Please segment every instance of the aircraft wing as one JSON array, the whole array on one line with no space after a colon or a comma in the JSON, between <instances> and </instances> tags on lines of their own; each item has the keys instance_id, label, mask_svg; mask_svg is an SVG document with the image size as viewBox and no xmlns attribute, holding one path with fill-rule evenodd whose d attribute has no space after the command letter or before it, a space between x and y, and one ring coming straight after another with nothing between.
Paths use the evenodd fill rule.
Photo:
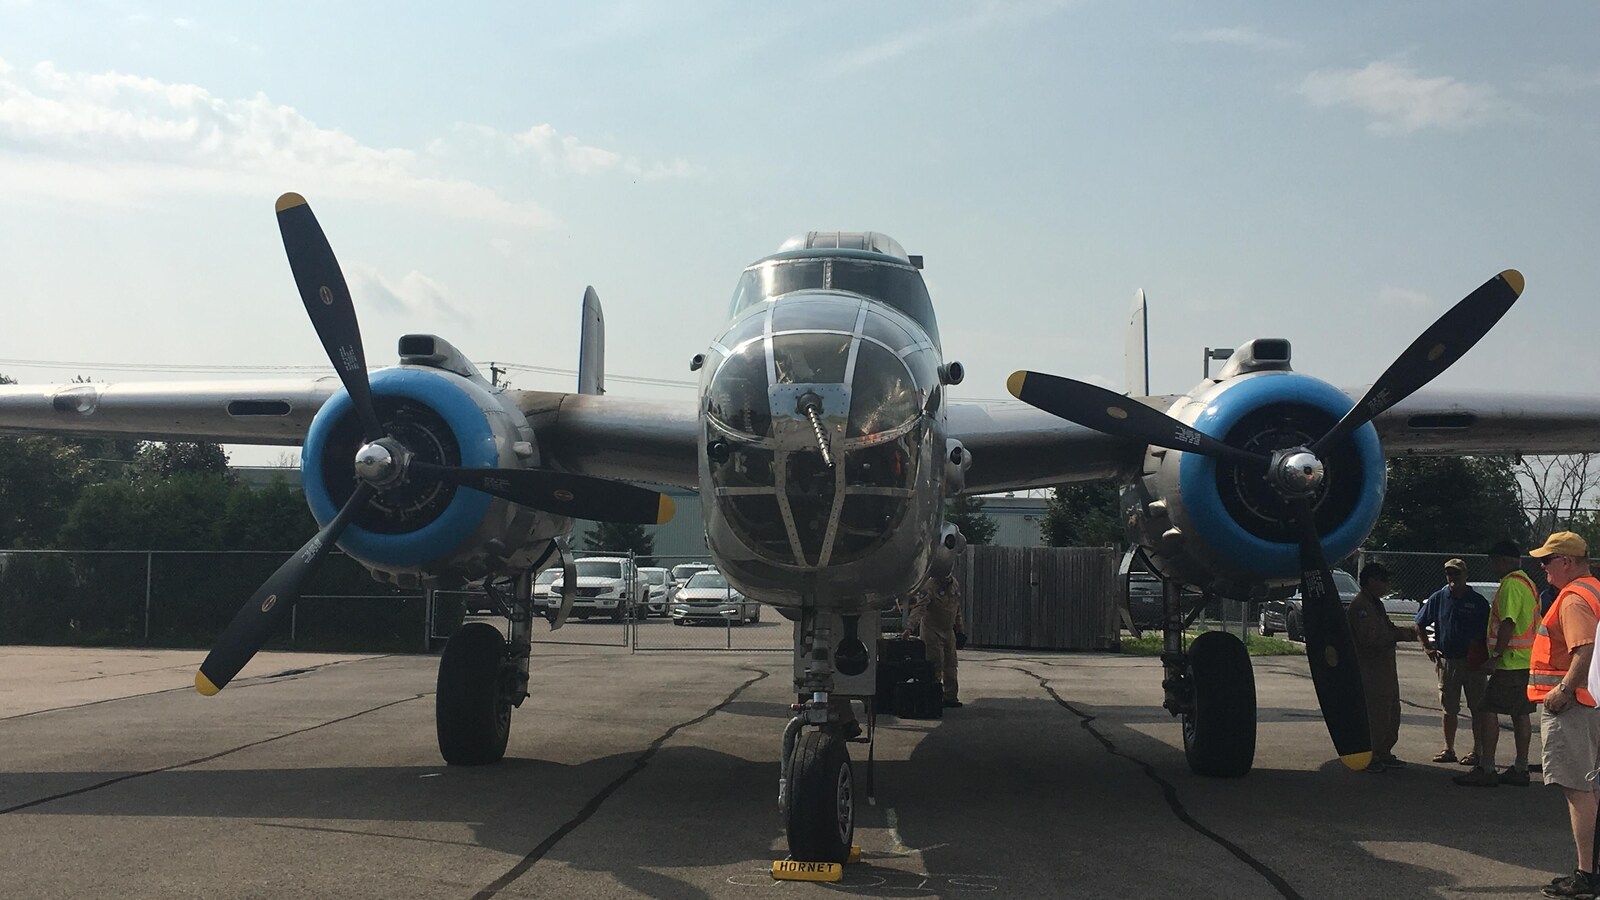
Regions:
<instances>
[{"instance_id":1,"label":"aircraft wing","mask_svg":"<svg viewBox=\"0 0 1600 900\"><path fill-rule=\"evenodd\" d=\"M339 379L331 375L320 378L236 381L93 383L0 386L0 433L297 446L302 443L313 418L324 402L342 389ZM555 392L507 390L505 396L528 416L543 456L565 470L596 476L693 488L698 484L696 449L696 403L648 401Z\"/></svg>"},{"instance_id":2,"label":"aircraft wing","mask_svg":"<svg viewBox=\"0 0 1600 900\"><path fill-rule=\"evenodd\" d=\"M1386 455L1534 455L1600 452L1600 395L1569 395L1423 389L1373 419ZM976 494L1046 487L1070 482L1132 477L1141 461L1145 446L1076 425L1027 405L989 405L952 402L949 408L950 436L961 441L974 458L967 476L965 493ZM1166 410L1177 396L1135 398L1157 409ZM1363 396L1367 387L1342 389L1355 402Z\"/></svg>"}]
</instances>

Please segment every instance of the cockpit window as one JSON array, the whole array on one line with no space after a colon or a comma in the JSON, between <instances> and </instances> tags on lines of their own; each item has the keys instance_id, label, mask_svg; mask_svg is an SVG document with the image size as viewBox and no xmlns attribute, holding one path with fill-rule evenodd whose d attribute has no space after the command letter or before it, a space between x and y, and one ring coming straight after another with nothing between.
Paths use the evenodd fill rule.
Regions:
<instances>
[{"instance_id":1,"label":"cockpit window","mask_svg":"<svg viewBox=\"0 0 1600 900\"><path fill-rule=\"evenodd\" d=\"M760 263L745 270L730 302L730 319L753 305L794 291L825 289L851 292L874 298L900 311L918 323L937 346L940 341L932 303L920 274L915 268L900 262L866 260L846 257L827 257L820 259L780 260Z\"/></svg>"}]
</instances>

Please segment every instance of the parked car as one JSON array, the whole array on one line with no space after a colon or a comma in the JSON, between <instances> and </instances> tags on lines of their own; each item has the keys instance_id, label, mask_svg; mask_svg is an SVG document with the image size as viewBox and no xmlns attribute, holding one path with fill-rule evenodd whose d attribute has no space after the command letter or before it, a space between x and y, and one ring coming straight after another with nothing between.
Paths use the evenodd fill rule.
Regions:
<instances>
[{"instance_id":1,"label":"parked car","mask_svg":"<svg viewBox=\"0 0 1600 900\"><path fill-rule=\"evenodd\" d=\"M690 578L696 573L714 569L712 565L704 563L682 563L672 567L671 571L673 584L680 590L685 586Z\"/></svg>"},{"instance_id":2,"label":"parked car","mask_svg":"<svg viewBox=\"0 0 1600 900\"><path fill-rule=\"evenodd\" d=\"M1304 640L1302 604L1301 593L1297 590L1293 596L1279 600L1268 600L1261 604L1258 620L1258 631L1265 636L1270 636L1283 631L1290 640L1299 641ZM1343 570L1333 569L1332 574L1342 605L1348 606L1360 589L1355 578Z\"/></svg>"},{"instance_id":3,"label":"parked car","mask_svg":"<svg viewBox=\"0 0 1600 900\"><path fill-rule=\"evenodd\" d=\"M675 625L686 625L709 621L754 623L760 620L761 606L758 602L745 596L730 584L722 573L714 570L705 570L692 575L671 606L671 617Z\"/></svg>"},{"instance_id":4,"label":"parked car","mask_svg":"<svg viewBox=\"0 0 1600 900\"><path fill-rule=\"evenodd\" d=\"M677 592L676 586L672 582L670 570L663 567L639 567L640 576L646 580L647 588L646 603L649 615L667 617L670 602Z\"/></svg>"},{"instance_id":5,"label":"parked car","mask_svg":"<svg viewBox=\"0 0 1600 900\"><path fill-rule=\"evenodd\" d=\"M589 557L575 560L577 581L571 618L583 620L593 616L608 616L618 623L646 608L648 586L631 559L624 557ZM565 576L559 576L550 584L547 608L559 609Z\"/></svg>"},{"instance_id":6,"label":"parked car","mask_svg":"<svg viewBox=\"0 0 1600 900\"><path fill-rule=\"evenodd\" d=\"M1127 585L1127 599L1130 616L1135 626L1141 629L1162 627L1164 616L1164 589L1160 577L1150 572L1137 571L1129 573ZM1183 604L1185 610L1192 608L1200 593L1193 588L1187 586L1184 591Z\"/></svg>"}]
</instances>

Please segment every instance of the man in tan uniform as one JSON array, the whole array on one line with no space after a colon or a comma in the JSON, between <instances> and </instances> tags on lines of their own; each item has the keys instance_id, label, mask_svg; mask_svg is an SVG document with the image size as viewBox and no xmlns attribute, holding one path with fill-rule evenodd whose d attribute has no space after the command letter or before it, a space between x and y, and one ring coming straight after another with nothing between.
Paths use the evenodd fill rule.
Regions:
<instances>
[{"instance_id":1,"label":"man in tan uniform","mask_svg":"<svg viewBox=\"0 0 1600 900\"><path fill-rule=\"evenodd\" d=\"M926 648L926 657L932 664L935 675L942 683L943 707L958 708L963 705L958 696L956 631L960 624L959 584L951 574L940 577L930 575L912 595L911 623L920 623L920 633Z\"/></svg>"},{"instance_id":2,"label":"man in tan uniform","mask_svg":"<svg viewBox=\"0 0 1600 900\"><path fill-rule=\"evenodd\" d=\"M1389 590L1389 571L1380 563L1372 563L1362 569L1359 576L1360 590L1346 610L1364 690L1373 756L1365 771L1374 774L1405 767L1405 763L1394 756L1392 751L1397 741L1401 710L1396 665L1396 644L1415 639L1415 626L1401 627L1391 622L1380 600Z\"/></svg>"}]
</instances>

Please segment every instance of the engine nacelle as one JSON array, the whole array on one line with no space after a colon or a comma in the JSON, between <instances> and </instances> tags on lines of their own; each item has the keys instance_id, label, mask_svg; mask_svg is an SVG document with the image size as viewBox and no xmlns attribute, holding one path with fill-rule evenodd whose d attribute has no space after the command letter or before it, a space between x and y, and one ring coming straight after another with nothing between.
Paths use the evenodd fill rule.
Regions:
<instances>
[{"instance_id":1,"label":"engine nacelle","mask_svg":"<svg viewBox=\"0 0 1600 900\"><path fill-rule=\"evenodd\" d=\"M531 565L547 540L571 526L568 519L534 511L483 493L419 478L377 495L357 513L338 543L343 550L373 571L374 577L406 586L453 584ZM373 372L370 379L374 405L386 430L426 463L472 467L516 468L539 464L533 432L523 414L478 380L438 367L406 365ZM362 444L361 428L348 394L341 392L324 404L309 428L301 456L305 497L318 523L326 525L355 491L354 456Z\"/></svg>"},{"instance_id":2,"label":"engine nacelle","mask_svg":"<svg viewBox=\"0 0 1600 900\"><path fill-rule=\"evenodd\" d=\"M1261 469L1174 450L1151 448L1146 455L1136 487L1135 529L1162 574L1225 596L1244 599L1262 596L1262 590L1300 580L1298 529ZM1288 370L1286 342L1281 359L1255 370L1231 360L1219 381L1204 383L1170 407L1168 414L1201 432L1235 446L1267 454L1276 450L1308 445L1324 433L1354 405L1348 396L1326 382ZM1355 550L1370 532L1381 510L1386 480L1385 462L1374 427L1368 423L1324 454L1325 480L1311 500L1326 559L1332 564Z\"/></svg>"}]
</instances>

